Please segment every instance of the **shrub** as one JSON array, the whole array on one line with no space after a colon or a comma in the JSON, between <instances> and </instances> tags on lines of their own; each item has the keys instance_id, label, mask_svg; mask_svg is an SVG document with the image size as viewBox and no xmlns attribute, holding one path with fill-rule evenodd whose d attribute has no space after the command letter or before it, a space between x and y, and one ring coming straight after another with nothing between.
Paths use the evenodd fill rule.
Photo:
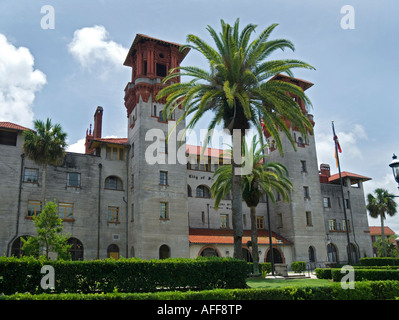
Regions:
<instances>
[{"instance_id":1,"label":"shrub","mask_svg":"<svg viewBox=\"0 0 399 320\"><path fill-rule=\"evenodd\" d=\"M382 257L376 258L378 257L373 258L369 258L368 257L364 258L361 258L360 261L361 265L364 266L398 266L399 268L399 258L386 257Z\"/></svg>"},{"instance_id":2,"label":"shrub","mask_svg":"<svg viewBox=\"0 0 399 320\"><path fill-rule=\"evenodd\" d=\"M296 261L291 263L291 267L292 271L297 272L295 273L300 273L306 270L306 262L304 261Z\"/></svg>"},{"instance_id":3,"label":"shrub","mask_svg":"<svg viewBox=\"0 0 399 320\"><path fill-rule=\"evenodd\" d=\"M399 271L397 270L372 269L354 269L355 281L362 281L369 280L373 281L384 280L399 280ZM341 269L331 269L331 273L333 281L337 282L341 281L342 277L345 276L345 273L341 273Z\"/></svg>"},{"instance_id":4,"label":"shrub","mask_svg":"<svg viewBox=\"0 0 399 320\"><path fill-rule=\"evenodd\" d=\"M39 293L44 291L40 286L40 282L43 276L40 272L41 268L45 264L53 266L55 275L55 292L70 292L83 293L112 292L116 290L120 292L147 292L163 290L200 290L220 288L242 288L246 287L247 266L245 261L227 258L170 259L158 260L122 259L116 261L112 259L88 261L56 261L38 260L31 258L20 259L2 257L0 261L0 293L11 294L17 292Z\"/></svg>"},{"instance_id":5,"label":"shrub","mask_svg":"<svg viewBox=\"0 0 399 320\"><path fill-rule=\"evenodd\" d=\"M342 289L340 284L336 283L329 286L317 287L297 287L249 289L219 289L199 291L188 291L184 292L178 291L158 292L136 293L121 293L117 292L107 293L95 293L85 294L73 293L51 294L41 294L33 295L29 293L28 294L0 295L0 300L206 300L210 301L217 300L320 300L386 300L397 299L399 296L399 281L363 281L356 284L354 289Z\"/></svg>"},{"instance_id":6,"label":"shrub","mask_svg":"<svg viewBox=\"0 0 399 320\"><path fill-rule=\"evenodd\" d=\"M331 268L316 268L315 271L316 275L318 279L332 279Z\"/></svg>"}]
</instances>

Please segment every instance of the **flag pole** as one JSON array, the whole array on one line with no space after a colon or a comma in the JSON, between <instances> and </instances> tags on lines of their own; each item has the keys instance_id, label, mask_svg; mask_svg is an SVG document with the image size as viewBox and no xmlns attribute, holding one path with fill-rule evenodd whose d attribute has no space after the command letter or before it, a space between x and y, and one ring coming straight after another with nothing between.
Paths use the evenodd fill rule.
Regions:
<instances>
[{"instance_id":1,"label":"flag pole","mask_svg":"<svg viewBox=\"0 0 399 320\"><path fill-rule=\"evenodd\" d=\"M348 259L348 264L352 266L352 249L351 247L349 234L348 221L346 213L345 200L344 195L343 182L342 178L340 165L338 152L338 148L337 137L335 133L334 122L333 120L332 122L333 138L334 139L335 149L336 160L339 173L340 184L341 190L343 209L345 222L345 226L348 245L348 251L347 249Z\"/></svg>"}]
</instances>

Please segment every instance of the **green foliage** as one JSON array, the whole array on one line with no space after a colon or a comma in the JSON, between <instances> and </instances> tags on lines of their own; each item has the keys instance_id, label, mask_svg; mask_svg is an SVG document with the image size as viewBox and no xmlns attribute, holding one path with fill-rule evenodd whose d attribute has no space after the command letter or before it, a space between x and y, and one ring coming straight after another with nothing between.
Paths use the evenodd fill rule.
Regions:
<instances>
[{"instance_id":1,"label":"green foliage","mask_svg":"<svg viewBox=\"0 0 399 320\"><path fill-rule=\"evenodd\" d=\"M23 244L22 249L26 255L37 257L43 254L48 260L50 251L58 253L58 258L66 260L70 258L69 250L72 246L67 244L67 240L70 235L61 234L63 228L62 219L59 218L57 212L57 204L51 201L46 203L40 215L34 216L33 219L38 237L31 236L26 240L22 238Z\"/></svg>"},{"instance_id":2,"label":"green foliage","mask_svg":"<svg viewBox=\"0 0 399 320\"><path fill-rule=\"evenodd\" d=\"M35 131L27 130L23 131L24 137L24 142L23 147L24 151L28 157L36 162L36 163L44 165L51 164L55 165L59 164L65 154L66 140L67 134L63 132L61 126L58 124L52 125L51 119L47 118L45 122L36 119L34 122Z\"/></svg>"},{"instance_id":3,"label":"green foliage","mask_svg":"<svg viewBox=\"0 0 399 320\"><path fill-rule=\"evenodd\" d=\"M360 258L360 262L362 266L390 266L388 265L394 266L398 266L399 268L399 258L384 257L372 258L370 257Z\"/></svg>"},{"instance_id":4,"label":"green foliage","mask_svg":"<svg viewBox=\"0 0 399 320\"><path fill-rule=\"evenodd\" d=\"M8 296L4 295L0 295L0 300L207 300L211 301L218 300L227 300L231 301L236 300L387 300L398 299L399 295L399 281L363 281L356 284L354 289L342 289L339 283L334 283L329 286L317 287L293 287L275 288L267 289L263 288L257 289L218 289L198 291L178 291L135 293L123 293L119 292L82 294L78 293L42 294L20 293Z\"/></svg>"},{"instance_id":5,"label":"green foliage","mask_svg":"<svg viewBox=\"0 0 399 320\"><path fill-rule=\"evenodd\" d=\"M306 269L306 262L304 261L296 261L291 263L291 267L292 271L297 272L295 273L300 273L305 271Z\"/></svg>"},{"instance_id":6,"label":"green foliage","mask_svg":"<svg viewBox=\"0 0 399 320\"><path fill-rule=\"evenodd\" d=\"M11 294L17 292L39 293L44 291L40 288L40 280L42 276L40 270L44 263L54 267L55 275L55 292L88 293L105 292L109 293L115 290L119 292L147 292L163 290L201 290L217 288L246 288L247 265L245 261L227 258L168 259L162 260L120 259L116 261L112 259L85 261L49 261L44 259L38 260L31 258L16 259L2 257L0 261L0 276L2 280L0 284L0 293Z\"/></svg>"}]
</instances>

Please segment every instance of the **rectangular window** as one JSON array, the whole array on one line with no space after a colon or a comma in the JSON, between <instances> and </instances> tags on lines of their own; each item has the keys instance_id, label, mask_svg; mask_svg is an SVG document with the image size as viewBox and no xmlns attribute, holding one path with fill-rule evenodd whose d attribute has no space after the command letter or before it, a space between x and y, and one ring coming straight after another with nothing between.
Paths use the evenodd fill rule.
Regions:
<instances>
[{"instance_id":1,"label":"rectangular window","mask_svg":"<svg viewBox=\"0 0 399 320\"><path fill-rule=\"evenodd\" d=\"M15 146L17 145L17 133L15 132L4 131L0 131L0 144L4 145Z\"/></svg>"},{"instance_id":2,"label":"rectangular window","mask_svg":"<svg viewBox=\"0 0 399 320\"><path fill-rule=\"evenodd\" d=\"M160 171L160 185L168 185L168 172L164 171Z\"/></svg>"},{"instance_id":3,"label":"rectangular window","mask_svg":"<svg viewBox=\"0 0 399 320\"><path fill-rule=\"evenodd\" d=\"M257 229L264 229L264 217L262 216L258 216L256 217Z\"/></svg>"},{"instance_id":4,"label":"rectangular window","mask_svg":"<svg viewBox=\"0 0 399 320\"><path fill-rule=\"evenodd\" d=\"M279 228L283 228L283 218L282 213L278 213L278 220L279 224L278 226Z\"/></svg>"},{"instance_id":5,"label":"rectangular window","mask_svg":"<svg viewBox=\"0 0 399 320\"><path fill-rule=\"evenodd\" d=\"M62 202L58 203L58 212L59 218L64 219L73 219L73 204L69 203L60 203Z\"/></svg>"},{"instance_id":6,"label":"rectangular window","mask_svg":"<svg viewBox=\"0 0 399 320\"><path fill-rule=\"evenodd\" d=\"M119 207L108 206L108 222L119 222Z\"/></svg>"},{"instance_id":7,"label":"rectangular window","mask_svg":"<svg viewBox=\"0 0 399 320\"><path fill-rule=\"evenodd\" d=\"M229 219L228 218L228 214L221 214L220 217L220 228L224 229L228 229L229 225L228 223Z\"/></svg>"},{"instance_id":8,"label":"rectangular window","mask_svg":"<svg viewBox=\"0 0 399 320\"><path fill-rule=\"evenodd\" d=\"M30 200L28 201L27 212L27 216L30 217L36 216L40 214L42 210L42 202L40 201L36 201Z\"/></svg>"},{"instance_id":9,"label":"rectangular window","mask_svg":"<svg viewBox=\"0 0 399 320\"><path fill-rule=\"evenodd\" d=\"M24 173L23 182L36 183L38 182L38 169L25 168L24 171Z\"/></svg>"},{"instance_id":10,"label":"rectangular window","mask_svg":"<svg viewBox=\"0 0 399 320\"><path fill-rule=\"evenodd\" d=\"M123 160L124 156L124 151L123 147L106 147L106 159L109 160Z\"/></svg>"},{"instance_id":11,"label":"rectangular window","mask_svg":"<svg viewBox=\"0 0 399 320\"><path fill-rule=\"evenodd\" d=\"M342 219L342 231L346 231L346 229L347 231L346 226L348 226L348 231L351 231L350 225L350 221L348 219L346 224L344 219L343 221Z\"/></svg>"},{"instance_id":12,"label":"rectangular window","mask_svg":"<svg viewBox=\"0 0 399 320\"><path fill-rule=\"evenodd\" d=\"M328 220L329 226L329 231L335 231L337 230L336 221L335 219L330 219L332 220Z\"/></svg>"},{"instance_id":13,"label":"rectangular window","mask_svg":"<svg viewBox=\"0 0 399 320\"><path fill-rule=\"evenodd\" d=\"M350 209L350 200L348 199L344 199L345 201L345 207L346 209Z\"/></svg>"},{"instance_id":14,"label":"rectangular window","mask_svg":"<svg viewBox=\"0 0 399 320\"><path fill-rule=\"evenodd\" d=\"M67 173L67 186L70 187L80 187L80 173Z\"/></svg>"},{"instance_id":15,"label":"rectangular window","mask_svg":"<svg viewBox=\"0 0 399 320\"><path fill-rule=\"evenodd\" d=\"M304 197L305 199L309 199L310 198L309 193L309 187L305 186L303 188L304 193Z\"/></svg>"},{"instance_id":16,"label":"rectangular window","mask_svg":"<svg viewBox=\"0 0 399 320\"><path fill-rule=\"evenodd\" d=\"M306 162L307 161L301 160L301 164L302 172L307 172L307 167Z\"/></svg>"},{"instance_id":17,"label":"rectangular window","mask_svg":"<svg viewBox=\"0 0 399 320\"><path fill-rule=\"evenodd\" d=\"M328 197L323 197L323 207L326 208L330 208L331 206L330 198Z\"/></svg>"},{"instance_id":18,"label":"rectangular window","mask_svg":"<svg viewBox=\"0 0 399 320\"><path fill-rule=\"evenodd\" d=\"M312 216L310 211L306 211L306 226L312 226Z\"/></svg>"},{"instance_id":19,"label":"rectangular window","mask_svg":"<svg viewBox=\"0 0 399 320\"><path fill-rule=\"evenodd\" d=\"M166 202L160 202L160 219L164 220L169 219L168 212L168 203Z\"/></svg>"}]
</instances>

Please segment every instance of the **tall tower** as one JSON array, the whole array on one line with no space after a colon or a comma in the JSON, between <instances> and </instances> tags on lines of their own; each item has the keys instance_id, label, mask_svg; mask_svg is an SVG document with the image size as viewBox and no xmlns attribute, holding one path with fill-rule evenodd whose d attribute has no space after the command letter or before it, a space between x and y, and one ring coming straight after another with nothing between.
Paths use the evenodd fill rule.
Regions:
<instances>
[{"instance_id":1,"label":"tall tower","mask_svg":"<svg viewBox=\"0 0 399 320\"><path fill-rule=\"evenodd\" d=\"M273 229L294 243L294 247L292 261L296 261L300 260L309 262L320 263L326 261L327 254L326 249L326 234L324 221L321 190L314 134L309 134L307 138L303 137L297 128L288 123L292 136L296 143L297 151L294 150L290 142L286 136L281 136L284 150L284 157L280 156L279 151L273 148L274 144L271 136L266 135L270 148L270 160L280 162L286 166L289 172L289 178L293 185L294 189L291 195L291 200L288 204L278 200L276 206L270 206L273 211L274 220L272 218ZM304 91L314 85L304 80L293 78L283 75L278 75L271 80L287 81L295 84L300 87ZM314 125L313 116L308 113L303 102L298 97L294 96L302 111Z\"/></svg>"},{"instance_id":2,"label":"tall tower","mask_svg":"<svg viewBox=\"0 0 399 320\"><path fill-rule=\"evenodd\" d=\"M190 49L179 52L181 45L149 37L141 34L137 34L123 64L132 68L132 77L125 89L125 104L128 120L128 142L130 146L129 160L129 196L127 200L130 210L128 227L130 255L146 259L173 257L188 257L189 253L187 196L186 165L175 161L168 161L176 151L177 148L167 148L173 141L166 142L172 122L180 117L183 111L177 108L172 119L167 119L163 113L165 100L156 100L156 95L165 86L160 82L168 74L170 69L178 67ZM177 133L186 126L183 120L175 129ZM172 81L181 81L178 77Z\"/></svg>"}]
</instances>

